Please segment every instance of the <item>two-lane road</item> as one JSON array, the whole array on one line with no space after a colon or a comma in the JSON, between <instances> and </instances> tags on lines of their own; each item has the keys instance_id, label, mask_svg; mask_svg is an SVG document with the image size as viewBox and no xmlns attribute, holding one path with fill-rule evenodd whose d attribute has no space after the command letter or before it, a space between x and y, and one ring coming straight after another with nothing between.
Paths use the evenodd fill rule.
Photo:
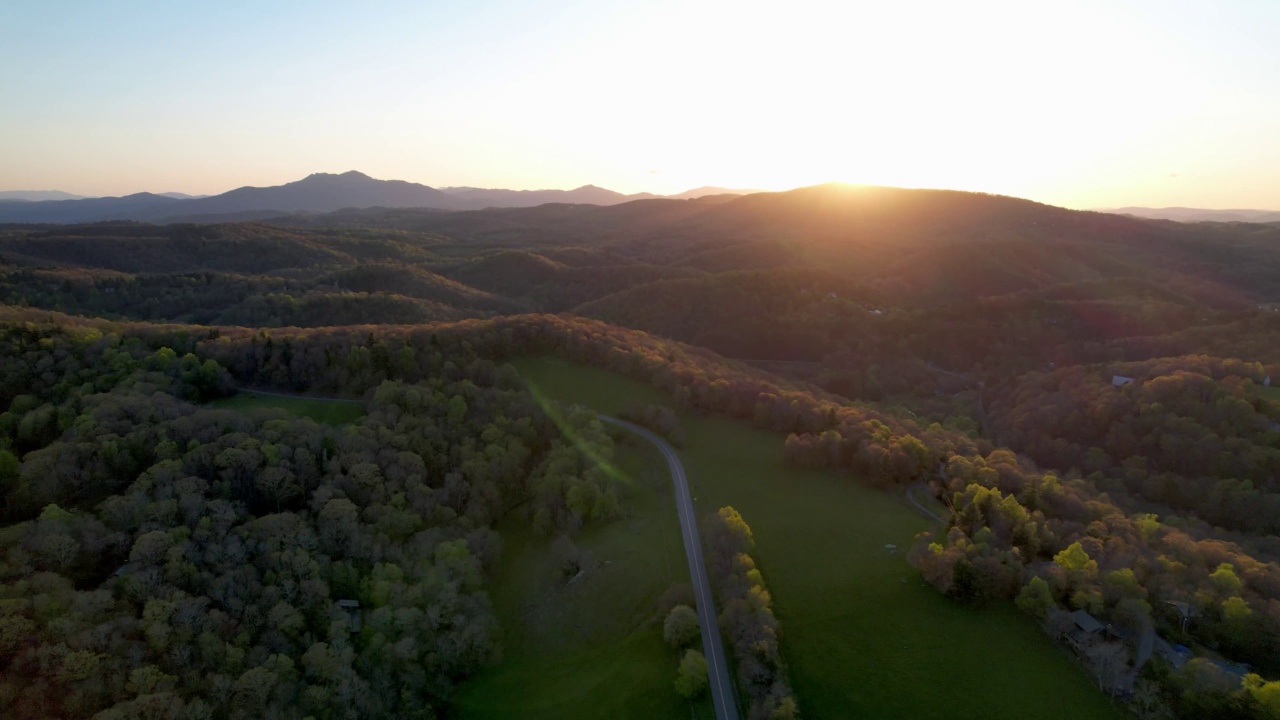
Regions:
<instances>
[{"instance_id":1,"label":"two-lane road","mask_svg":"<svg viewBox=\"0 0 1280 720\"><path fill-rule=\"evenodd\" d=\"M717 720L736 720L740 717L726 659L710 584L704 561L693 503L684 469L674 448L660 436L638 425L600 414L601 421L623 427L656 445L667 461L674 485L677 508L691 578L696 598L704 654L708 663L709 687Z\"/></svg>"}]
</instances>

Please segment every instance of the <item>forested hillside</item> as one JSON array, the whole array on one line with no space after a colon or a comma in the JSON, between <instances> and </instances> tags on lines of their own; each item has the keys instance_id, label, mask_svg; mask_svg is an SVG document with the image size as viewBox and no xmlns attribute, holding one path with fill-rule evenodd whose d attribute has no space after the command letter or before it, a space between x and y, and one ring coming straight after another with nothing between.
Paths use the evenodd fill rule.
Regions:
<instances>
[{"instance_id":1,"label":"forested hillside","mask_svg":"<svg viewBox=\"0 0 1280 720\"><path fill-rule=\"evenodd\" d=\"M548 534L608 520L620 511L619 496L597 464L608 458L610 441L590 414L559 419L580 428L575 445L563 445L556 426L513 377L485 361L405 346L396 356L394 375L356 358L311 368L315 386L339 386L363 398L369 416L356 426L338 430L278 413L253 416L201 407L200 401L235 391L225 364L168 348L183 345L204 355L252 351L256 341L213 342L219 353L179 329L142 339L87 325L6 324L0 429L4 531L0 535L3 659L0 698L7 717L300 717L338 712L363 717L434 717L458 681L498 654L498 633L483 585L502 545L489 526L517 505ZM253 371L231 362L247 381L272 374L279 356ZM356 348L376 358L381 346Z\"/></svg>"}]
</instances>

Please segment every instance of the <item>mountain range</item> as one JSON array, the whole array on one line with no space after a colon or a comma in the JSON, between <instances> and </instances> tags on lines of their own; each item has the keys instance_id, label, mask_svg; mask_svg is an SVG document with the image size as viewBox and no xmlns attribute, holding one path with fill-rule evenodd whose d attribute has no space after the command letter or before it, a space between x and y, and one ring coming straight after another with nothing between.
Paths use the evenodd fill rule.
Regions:
<instances>
[{"instance_id":1,"label":"mountain range","mask_svg":"<svg viewBox=\"0 0 1280 720\"><path fill-rule=\"evenodd\" d=\"M88 196L77 195L57 190L16 190L14 191L0 191L0 201L18 201L29 202L59 200L70 200L83 199Z\"/></svg>"},{"instance_id":2,"label":"mountain range","mask_svg":"<svg viewBox=\"0 0 1280 720\"><path fill-rule=\"evenodd\" d=\"M243 187L215 196L196 197L175 193L138 193L121 197L83 198L55 191L12 191L0 196L0 223L70 223L122 220L165 222L197 222L262 219L302 213L326 213L351 208L418 208L449 211L510 207L530 207L551 203L606 205L662 197L647 193L627 195L591 185L569 190L546 190L524 191L462 187L440 189L399 180L379 180L355 171L338 174L317 173L288 184L266 187ZM673 199L689 199L718 194L742 194L749 191L704 187L676 195Z\"/></svg>"},{"instance_id":3,"label":"mountain range","mask_svg":"<svg viewBox=\"0 0 1280 720\"><path fill-rule=\"evenodd\" d=\"M1124 207L1102 211L1118 214L1123 214L1148 219L1159 219L1183 222L1238 222L1263 223L1280 222L1280 211L1252 209L1209 209L1178 207L1155 208L1139 207Z\"/></svg>"}]
</instances>

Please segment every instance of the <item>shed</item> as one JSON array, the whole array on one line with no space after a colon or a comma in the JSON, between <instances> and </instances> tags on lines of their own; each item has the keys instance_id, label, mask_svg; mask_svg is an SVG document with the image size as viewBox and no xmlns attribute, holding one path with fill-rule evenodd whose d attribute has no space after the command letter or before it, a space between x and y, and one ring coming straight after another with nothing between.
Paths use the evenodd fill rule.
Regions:
<instances>
[{"instance_id":1,"label":"shed","mask_svg":"<svg viewBox=\"0 0 1280 720\"><path fill-rule=\"evenodd\" d=\"M1076 610L1069 615L1076 629L1069 632L1067 636L1067 642L1077 653L1084 654L1101 642L1101 631L1105 628L1104 624L1083 610Z\"/></svg>"},{"instance_id":2,"label":"shed","mask_svg":"<svg viewBox=\"0 0 1280 720\"><path fill-rule=\"evenodd\" d=\"M1112 381L1112 385L1116 387L1121 387L1135 382L1135 378L1119 375L1113 375Z\"/></svg>"},{"instance_id":3,"label":"shed","mask_svg":"<svg viewBox=\"0 0 1280 720\"><path fill-rule=\"evenodd\" d=\"M359 601L352 599L339 599L337 602L340 608L346 612L348 616L349 626L350 632L355 633L361 632L362 624L362 620Z\"/></svg>"},{"instance_id":4,"label":"shed","mask_svg":"<svg viewBox=\"0 0 1280 720\"><path fill-rule=\"evenodd\" d=\"M1094 634L1104 629L1105 625L1084 610L1077 610L1071 613L1071 617L1073 621L1079 629L1088 634Z\"/></svg>"}]
</instances>

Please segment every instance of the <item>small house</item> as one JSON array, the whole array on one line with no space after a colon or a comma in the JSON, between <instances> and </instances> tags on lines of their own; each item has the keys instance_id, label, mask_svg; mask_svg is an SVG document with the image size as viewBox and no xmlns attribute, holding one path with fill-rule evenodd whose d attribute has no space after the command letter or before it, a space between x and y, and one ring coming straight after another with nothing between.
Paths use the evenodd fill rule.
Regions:
<instances>
[{"instance_id":1,"label":"small house","mask_svg":"<svg viewBox=\"0 0 1280 720\"><path fill-rule=\"evenodd\" d=\"M1184 601L1168 601L1168 604L1176 609L1181 619L1181 624L1183 632L1185 632L1188 621L1200 617L1200 611L1193 605Z\"/></svg>"}]
</instances>

